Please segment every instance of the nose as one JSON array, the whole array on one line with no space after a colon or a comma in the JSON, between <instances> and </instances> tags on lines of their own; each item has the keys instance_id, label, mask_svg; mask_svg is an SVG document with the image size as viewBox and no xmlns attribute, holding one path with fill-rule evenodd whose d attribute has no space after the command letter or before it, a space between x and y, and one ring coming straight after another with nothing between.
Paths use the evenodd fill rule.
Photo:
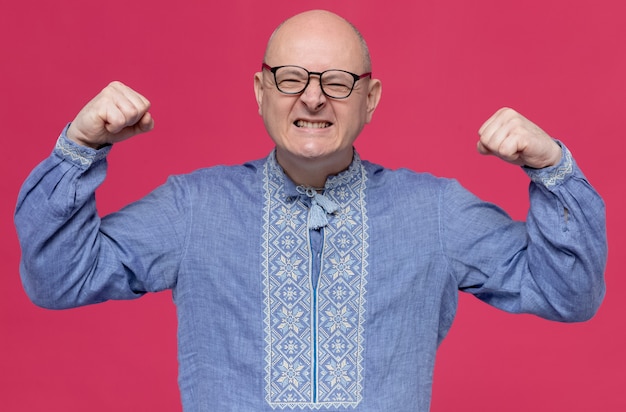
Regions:
<instances>
[{"instance_id":1,"label":"nose","mask_svg":"<svg viewBox=\"0 0 626 412\"><path fill-rule=\"evenodd\" d=\"M300 96L300 100L312 111L319 111L323 107L327 100L327 98L322 91L319 76L311 76L308 84L306 88Z\"/></svg>"}]
</instances>

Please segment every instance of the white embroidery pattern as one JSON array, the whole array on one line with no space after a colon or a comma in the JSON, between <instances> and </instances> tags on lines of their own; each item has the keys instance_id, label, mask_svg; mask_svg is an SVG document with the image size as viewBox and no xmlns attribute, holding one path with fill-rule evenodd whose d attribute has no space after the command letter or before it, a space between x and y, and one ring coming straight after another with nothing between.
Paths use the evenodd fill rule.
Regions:
<instances>
[{"instance_id":1,"label":"white embroidery pattern","mask_svg":"<svg viewBox=\"0 0 626 412\"><path fill-rule=\"evenodd\" d=\"M356 407L362 399L362 381L363 323L364 319L368 252L368 232L364 193L367 176L357 154L350 170L336 177L335 184L327 184L325 195L340 205L340 211L328 217L329 223L324 229L324 244L317 290L311 286L311 261L307 223L309 205L304 197L288 201L284 193L284 177L275 165L273 155L265 165L264 188L265 192L263 254L264 307L266 348L265 368L266 400L271 407L283 409Z\"/></svg>"},{"instance_id":2,"label":"white embroidery pattern","mask_svg":"<svg viewBox=\"0 0 626 412\"><path fill-rule=\"evenodd\" d=\"M104 150L97 151L76 145L72 145L61 137L58 137L55 147L55 151L62 157L68 158L70 161L79 162L83 167L88 167L93 163L106 157L110 149L110 146L103 149Z\"/></svg>"},{"instance_id":3,"label":"white embroidery pattern","mask_svg":"<svg viewBox=\"0 0 626 412\"><path fill-rule=\"evenodd\" d=\"M528 169L527 172L533 182L544 186L549 189L550 189L556 186L566 179L567 177L573 173L573 162L571 152L566 147L562 146L563 150L563 159L560 165L554 168L548 168L548 170L538 169Z\"/></svg>"}]
</instances>

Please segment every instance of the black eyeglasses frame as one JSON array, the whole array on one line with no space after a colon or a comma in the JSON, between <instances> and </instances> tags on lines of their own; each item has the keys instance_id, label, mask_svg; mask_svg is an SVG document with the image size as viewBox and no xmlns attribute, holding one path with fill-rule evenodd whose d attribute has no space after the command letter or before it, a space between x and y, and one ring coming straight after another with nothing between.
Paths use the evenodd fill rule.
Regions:
<instances>
[{"instance_id":1,"label":"black eyeglasses frame","mask_svg":"<svg viewBox=\"0 0 626 412\"><path fill-rule=\"evenodd\" d=\"M352 87L347 95L342 97L338 97L328 94L324 89L322 82L320 80L320 87L324 95L330 98L339 100L348 98L352 93L357 82L357 81L367 77L371 77L372 72L367 72L360 75L341 69L330 69L320 72L309 71L309 70L303 67L295 65L285 65L272 67L263 61L261 70L266 69L273 73L275 87L282 93L290 95L297 95L303 93L310 83L311 75L317 75L321 78L324 73L331 71L340 71L351 75L354 80ZM295 92L287 92L280 89L276 76L276 71L285 67L293 67L302 69L308 73L307 81L302 90Z\"/></svg>"}]
</instances>

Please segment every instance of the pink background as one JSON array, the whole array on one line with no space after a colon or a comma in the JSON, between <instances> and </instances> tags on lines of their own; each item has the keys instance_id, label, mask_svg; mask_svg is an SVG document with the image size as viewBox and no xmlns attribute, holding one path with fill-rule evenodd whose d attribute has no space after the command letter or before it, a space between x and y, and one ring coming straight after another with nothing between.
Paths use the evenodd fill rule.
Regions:
<instances>
[{"instance_id":1,"label":"pink background","mask_svg":"<svg viewBox=\"0 0 626 412\"><path fill-rule=\"evenodd\" d=\"M266 155L271 148L254 101L252 74L259 69L266 40L275 26L289 15L311 8L326 8L344 15L361 29L371 48L374 75L383 81L383 98L373 120L356 143L362 157L392 167L405 167L455 178L478 195L501 205L516 218L524 218L527 205L527 180L519 169L475 153L475 142L479 125L501 106L513 107L568 144L587 176L607 201L610 257L606 275L609 294L595 319L583 324L557 324L526 316L507 315L463 294L457 318L437 357L432 411L626 411L626 307L624 270L624 144L626 49L626 6L622 0L464 0L375 2L339 0L214 1L161 2L138 0L95 2L80 0L0 2L0 119L4 146L0 153L0 213L2 296L0 300L0 411L180 411L177 380L175 309L169 291L129 302L113 302L67 311L49 311L32 306L23 292L18 275L19 249L11 217L19 187L31 169L50 152L61 129L92 96L113 79L121 80L151 99L156 125L154 132L116 146L110 156L109 177L98 193L100 212L108 213L141 196L172 175L211 165L237 163Z\"/></svg>"}]
</instances>

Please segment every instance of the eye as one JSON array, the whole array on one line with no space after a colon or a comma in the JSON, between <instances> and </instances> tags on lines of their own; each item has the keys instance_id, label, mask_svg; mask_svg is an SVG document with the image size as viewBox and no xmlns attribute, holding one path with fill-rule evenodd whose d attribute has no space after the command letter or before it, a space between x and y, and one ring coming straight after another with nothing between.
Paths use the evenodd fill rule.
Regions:
<instances>
[{"instance_id":1,"label":"eye","mask_svg":"<svg viewBox=\"0 0 626 412\"><path fill-rule=\"evenodd\" d=\"M276 73L276 81L279 88L284 91L298 91L304 87L307 82L308 78L308 73L304 69L297 67L290 66L286 66L281 68Z\"/></svg>"},{"instance_id":2,"label":"eye","mask_svg":"<svg viewBox=\"0 0 626 412\"><path fill-rule=\"evenodd\" d=\"M301 83L305 82L305 80L296 78L294 77L289 77L287 78L283 78L278 81L282 84L287 83Z\"/></svg>"},{"instance_id":3,"label":"eye","mask_svg":"<svg viewBox=\"0 0 626 412\"><path fill-rule=\"evenodd\" d=\"M327 87L336 87L340 88L344 87L345 88L349 88L349 86L347 84L343 83L325 83L324 85Z\"/></svg>"},{"instance_id":4,"label":"eye","mask_svg":"<svg viewBox=\"0 0 626 412\"><path fill-rule=\"evenodd\" d=\"M339 90L343 90L350 89L352 86L353 80L350 75L344 72L340 71L329 71L324 74L323 82L323 86L328 89Z\"/></svg>"}]
</instances>

